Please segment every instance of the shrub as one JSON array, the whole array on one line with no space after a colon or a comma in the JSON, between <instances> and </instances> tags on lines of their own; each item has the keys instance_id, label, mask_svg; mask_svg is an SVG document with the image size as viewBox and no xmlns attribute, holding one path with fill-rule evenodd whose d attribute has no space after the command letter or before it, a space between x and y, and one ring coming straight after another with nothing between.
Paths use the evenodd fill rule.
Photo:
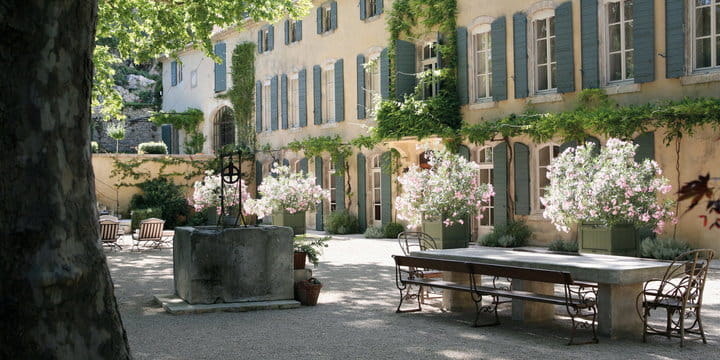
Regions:
<instances>
[{"instance_id":1,"label":"shrub","mask_svg":"<svg viewBox=\"0 0 720 360\"><path fill-rule=\"evenodd\" d=\"M687 251L691 250L691 247L685 242L669 238L665 239L661 238L654 239L649 237L644 239L641 243L640 248L642 258L643 257L665 260L671 260L675 258L679 255Z\"/></svg>"},{"instance_id":2,"label":"shrub","mask_svg":"<svg viewBox=\"0 0 720 360\"><path fill-rule=\"evenodd\" d=\"M92 153L99 153L99 144L97 142L93 141L91 143L91 149Z\"/></svg>"},{"instance_id":3,"label":"shrub","mask_svg":"<svg viewBox=\"0 0 720 360\"><path fill-rule=\"evenodd\" d=\"M148 142L144 143L140 143L138 146L138 154L167 154L168 150L166 144L162 142Z\"/></svg>"},{"instance_id":4,"label":"shrub","mask_svg":"<svg viewBox=\"0 0 720 360\"><path fill-rule=\"evenodd\" d=\"M172 228L183 224L178 217L186 217L189 213L190 206L185 198L181 187L175 184L163 177L160 177L155 179L146 181L137 185L144 192L141 194L137 194L132 197L130 205L132 209L136 209L157 208L161 210L160 217L166 221L166 228Z\"/></svg>"},{"instance_id":5,"label":"shrub","mask_svg":"<svg viewBox=\"0 0 720 360\"><path fill-rule=\"evenodd\" d=\"M397 238L399 234L405 230L404 226L401 224L393 222L391 222L386 224L383 228L384 237L387 238Z\"/></svg>"},{"instance_id":6,"label":"shrub","mask_svg":"<svg viewBox=\"0 0 720 360\"><path fill-rule=\"evenodd\" d=\"M340 211L332 212L327 218L325 222L325 231L329 234L350 234L358 232L358 220L354 215L350 214L348 210L342 210Z\"/></svg>"},{"instance_id":7,"label":"shrub","mask_svg":"<svg viewBox=\"0 0 720 360\"><path fill-rule=\"evenodd\" d=\"M383 229L378 227L376 227L372 226L367 228L364 234L365 239L366 238L373 238L371 239L381 238L385 237Z\"/></svg>"},{"instance_id":8,"label":"shrub","mask_svg":"<svg viewBox=\"0 0 720 360\"><path fill-rule=\"evenodd\" d=\"M188 220L187 225L192 226L199 226L206 225L208 220L208 210L207 208L200 211L196 211L190 216Z\"/></svg>"},{"instance_id":9,"label":"shrub","mask_svg":"<svg viewBox=\"0 0 720 360\"><path fill-rule=\"evenodd\" d=\"M532 233L531 231L524 221L512 221L505 225L496 225L491 233L487 234L480 239L482 246L499 247L519 247L527 244L527 240L531 237Z\"/></svg>"},{"instance_id":10,"label":"shrub","mask_svg":"<svg viewBox=\"0 0 720 360\"><path fill-rule=\"evenodd\" d=\"M561 239L554 239L549 246L549 250L553 251L568 252L578 252L578 246L577 242L571 241L565 241Z\"/></svg>"},{"instance_id":11,"label":"shrub","mask_svg":"<svg viewBox=\"0 0 720 360\"><path fill-rule=\"evenodd\" d=\"M327 236L320 238L312 238L305 235L299 235L294 237L293 242L295 252L305 252L308 258L313 265L317 266L319 262L319 257L322 253L324 248L328 247L327 241L331 239L331 237Z\"/></svg>"},{"instance_id":12,"label":"shrub","mask_svg":"<svg viewBox=\"0 0 720 360\"><path fill-rule=\"evenodd\" d=\"M162 218L162 210L158 208L146 208L144 209L138 209L132 210L131 215L131 228L134 230L139 228L139 223L143 220L150 218Z\"/></svg>"}]
</instances>

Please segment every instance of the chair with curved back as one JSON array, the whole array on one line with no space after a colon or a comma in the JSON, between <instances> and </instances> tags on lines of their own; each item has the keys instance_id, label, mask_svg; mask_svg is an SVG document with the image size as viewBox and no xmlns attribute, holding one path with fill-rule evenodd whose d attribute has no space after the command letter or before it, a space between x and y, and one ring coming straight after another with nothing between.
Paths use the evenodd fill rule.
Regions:
<instances>
[{"instance_id":1,"label":"chair with curved back","mask_svg":"<svg viewBox=\"0 0 720 360\"><path fill-rule=\"evenodd\" d=\"M684 346L684 341L686 334L694 334L705 343L707 343L702 325L701 312L703 292L710 263L714 256L714 251L709 249L699 249L683 253L676 257L666 271L662 279L654 279L647 282L643 290L638 296L638 314L644 323L643 341L646 342L646 335L662 335L668 338L675 337L680 337L680 347ZM667 312L664 324L665 330L659 329L648 323L651 311L657 309L663 309Z\"/></svg>"},{"instance_id":2,"label":"chair with curved back","mask_svg":"<svg viewBox=\"0 0 720 360\"><path fill-rule=\"evenodd\" d=\"M116 248L122 250L122 247L117 243L121 235L119 225L119 221L111 219L100 219L99 224L99 237L101 242L103 246L110 246L113 250Z\"/></svg>"},{"instance_id":3,"label":"chair with curved back","mask_svg":"<svg viewBox=\"0 0 720 360\"><path fill-rule=\"evenodd\" d=\"M155 248L159 248L163 241L163 232L165 220L154 218L148 218L140 222L140 226L136 233L132 235L135 241L133 248L139 250L139 246L141 242L152 242L152 246Z\"/></svg>"},{"instance_id":4,"label":"chair with curved back","mask_svg":"<svg viewBox=\"0 0 720 360\"><path fill-rule=\"evenodd\" d=\"M423 232L401 232L398 236L398 241L404 255L408 256L413 251L421 251L433 249L437 249L435 241L431 236ZM421 272L423 278L443 278L443 272L441 271L425 270ZM425 299L430 298L430 293L428 289L421 289L419 301L421 304L425 304Z\"/></svg>"}]
</instances>

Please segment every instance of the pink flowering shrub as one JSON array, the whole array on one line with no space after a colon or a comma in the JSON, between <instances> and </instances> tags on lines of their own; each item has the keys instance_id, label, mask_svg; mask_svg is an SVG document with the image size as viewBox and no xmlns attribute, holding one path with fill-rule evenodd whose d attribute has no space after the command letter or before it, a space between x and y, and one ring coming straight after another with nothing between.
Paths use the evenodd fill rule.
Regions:
<instances>
[{"instance_id":1,"label":"pink flowering shrub","mask_svg":"<svg viewBox=\"0 0 720 360\"><path fill-rule=\"evenodd\" d=\"M245 204L244 208L247 213L256 214L259 218L277 212L286 211L291 214L304 211L310 211L315 210L315 205L330 197L329 191L323 190L321 186L315 185L316 181L315 177L306 175L302 173L291 173L289 167L285 166L279 166L272 169L273 176L264 178L262 184L258 186L258 192L262 197L259 199L249 199Z\"/></svg>"},{"instance_id":2,"label":"pink flowering shrub","mask_svg":"<svg viewBox=\"0 0 720 360\"><path fill-rule=\"evenodd\" d=\"M633 161L637 145L616 139L610 139L597 156L593 154L594 143L590 143L566 150L552 162L548 169L550 184L541 200L545 206L544 217L551 220L558 230L568 232L571 225L578 222L597 222L608 225L626 223L652 227L656 233L661 233L668 221L676 221L672 208L674 204L671 200L660 203L657 198L657 194L666 194L672 190L668 179L661 176L662 171L655 161L647 159L640 163Z\"/></svg>"},{"instance_id":3,"label":"pink flowering shrub","mask_svg":"<svg viewBox=\"0 0 720 360\"><path fill-rule=\"evenodd\" d=\"M197 181L194 185L194 191L191 202L197 212L209 207L215 206L219 216L221 211L221 203L220 199L221 191L221 179L220 175L214 175L212 171L206 171L206 175L202 181ZM246 183L242 180L234 184L225 184L224 203L226 211L233 206L237 206L239 202L238 191L241 191L243 204L249 198Z\"/></svg>"},{"instance_id":4,"label":"pink flowering shrub","mask_svg":"<svg viewBox=\"0 0 720 360\"><path fill-rule=\"evenodd\" d=\"M441 218L445 226L450 226L456 223L462 224L465 217L477 214L479 210L488 205L490 198L495 195L491 185L480 183L478 178L479 166L473 162L469 162L462 157L444 150L426 151L427 162L432 168L428 170L424 170L415 165L397 179L402 187L402 193L396 199L398 218L408 221L410 227L417 227L425 220L436 218Z\"/></svg>"}]
</instances>

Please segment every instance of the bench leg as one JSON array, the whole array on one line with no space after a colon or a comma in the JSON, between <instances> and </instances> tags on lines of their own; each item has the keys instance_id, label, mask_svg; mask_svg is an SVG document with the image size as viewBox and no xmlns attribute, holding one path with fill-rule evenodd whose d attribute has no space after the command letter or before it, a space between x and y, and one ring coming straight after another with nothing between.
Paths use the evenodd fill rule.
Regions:
<instances>
[{"instance_id":1,"label":"bench leg","mask_svg":"<svg viewBox=\"0 0 720 360\"><path fill-rule=\"evenodd\" d=\"M596 328L596 324L597 312L596 307L592 307L584 310L592 312L588 314L583 314L583 309L576 308L568 306L567 310L572 322L572 330L570 339L568 345L576 345L585 344L598 343ZM591 328L593 336L591 340L586 341L582 342L576 342L574 340L577 328ZM578 321L577 317L578 318L588 318L589 324L584 321Z\"/></svg>"},{"instance_id":2,"label":"bench leg","mask_svg":"<svg viewBox=\"0 0 720 360\"><path fill-rule=\"evenodd\" d=\"M482 327L499 325L500 323L498 314L497 310L499 302L499 298L495 296L492 297L492 301L490 305L482 306L481 302L482 300L482 296L473 294L473 300L476 304L476 316L473 327ZM481 312L494 312L495 321L481 324L478 323L479 318Z\"/></svg>"},{"instance_id":3,"label":"bench leg","mask_svg":"<svg viewBox=\"0 0 720 360\"><path fill-rule=\"evenodd\" d=\"M417 312L422 310L421 307L420 295L423 290L423 288L421 285L417 294L410 294L411 286L406 286L406 289L399 289L400 295L400 302L396 310L396 313ZM405 299L409 299L411 298L415 298L419 306L415 309L411 309L403 310L401 308L403 303Z\"/></svg>"}]
</instances>

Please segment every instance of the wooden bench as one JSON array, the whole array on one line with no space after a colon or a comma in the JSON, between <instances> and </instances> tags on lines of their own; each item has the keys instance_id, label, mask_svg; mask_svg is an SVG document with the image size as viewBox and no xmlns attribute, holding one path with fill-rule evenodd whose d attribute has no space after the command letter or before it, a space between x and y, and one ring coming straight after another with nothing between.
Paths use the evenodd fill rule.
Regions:
<instances>
[{"instance_id":1,"label":"wooden bench","mask_svg":"<svg viewBox=\"0 0 720 360\"><path fill-rule=\"evenodd\" d=\"M540 302L564 306L572 322L572 333L568 345L598 342L595 329L596 319L596 297L593 288L588 289L587 284L574 282L569 272L545 270L489 264L446 260L407 256L393 256L396 263L396 285L400 291L401 299L396 312L422 311L419 301L417 308L403 310L402 305L405 300L419 298L419 294L423 287L439 288L470 293L476 307L474 326L496 325L500 323L497 311L497 306L505 301L500 298ZM564 292L562 296L551 294L544 294L498 286L495 280L500 278L549 283L563 285ZM467 284L422 277L423 269L429 269L459 273L468 275ZM574 342L575 332L578 327L592 329L593 336L590 341L578 343ZM494 312L494 322L479 325L478 322L481 312ZM477 280L480 275L493 276L492 286L482 286ZM492 300L489 306L482 306L482 297L490 297ZM418 293L411 293L409 285L415 285L419 287Z\"/></svg>"}]
</instances>

